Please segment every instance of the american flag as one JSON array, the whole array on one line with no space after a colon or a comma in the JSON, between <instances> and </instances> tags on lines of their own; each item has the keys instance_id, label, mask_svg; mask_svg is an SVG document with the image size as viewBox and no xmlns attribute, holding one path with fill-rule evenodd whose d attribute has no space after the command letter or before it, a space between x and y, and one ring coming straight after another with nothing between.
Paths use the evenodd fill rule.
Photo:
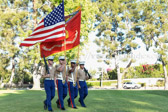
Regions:
<instances>
[{"instance_id":1,"label":"american flag","mask_svg":"<svg viewBox=\"0 0 168 112\"><path fill-rule=\"evenodd\" d=\"M64 9L64 2L63 2L57 7L49 14L42 20L41 21L34 30L30 36L23 41L21 42L20 46L26 46L28 47L33 45L39 42L43 42L58 41L65 39L65 26Z\"/></svg>"}]
</instances>

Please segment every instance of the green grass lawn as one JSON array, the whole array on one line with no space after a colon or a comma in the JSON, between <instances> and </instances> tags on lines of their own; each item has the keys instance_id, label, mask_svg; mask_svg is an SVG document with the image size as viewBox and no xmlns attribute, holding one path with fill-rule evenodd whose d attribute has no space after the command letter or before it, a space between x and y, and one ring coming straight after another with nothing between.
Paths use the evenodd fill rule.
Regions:
<instances>
[{"instance_id":1,"label":"green grass lawn","mask_svg":"<svg viewBox=\"0 0 168 112\"><path fill-rule=\"evenodd\" d=\"M75 101L78 108L77 110L68 107L67 100L69 96L68 95L64 101L66 110L66 112L119 112L168 112L168 91L152 91L154 90L149 91L145 90L146 91L123 90L124 91L117 90L89 90L89 94L85 101L87 108L82 108L79 103L77 98ZM44 110L43 109L43 103L42 103L45 98L45 91L33 91L29 90L21 91L8 91L13 93L1 93L6 91L4 90L0 90L0 112L48 112ZM54 110L54 112L60 112L61 110L57 108L55 102L57 98L57 94L56 92L56 96L52 102L52 106Z\"/></svg>"}]
</instances>

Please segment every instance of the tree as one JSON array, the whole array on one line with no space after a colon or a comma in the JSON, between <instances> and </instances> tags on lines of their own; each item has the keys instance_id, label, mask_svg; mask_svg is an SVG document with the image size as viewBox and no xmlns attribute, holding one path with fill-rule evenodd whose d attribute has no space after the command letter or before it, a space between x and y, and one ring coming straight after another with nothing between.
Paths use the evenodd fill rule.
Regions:
<instances>
[{"instance_id":1,"label":"tree","mask_svg":"<svg viewBox=\"0 0 168 112\"><path fill-rule=\"evenodd\" d=\"M156 39L153 38L156 43L155 42L156 50L155 50L159 55L159 61L161 61L163 67L165 80L165 85L164 83L165 88L163 89L168 90L168 79L166 66L168 62L167 53L168 55L168 37L167 33L168 25L168 19L167 15L168 9L167 10L168 2L165 0L161 0L163 1L158 1L154 3L158 5L155 6L156 14L154 16L158 18L156 19L155 17L156 25L156 26L158 30L156 33L157 35L156 34Z\"/></svg>"},{"instance_id":2,"label":"tree","mask_svg":"<svg viewBox=\"0 0 168 112\"><path fill-rule=\"evenodd\" d=\"M168 87L168 83L167 72L166 67L168 59L167 60L168 47L167 43L168 43L167 31L168 27L167 8L168 4L167 0L160 0L162 1L156 0L152 0L148 1L142 1L140 5L139 6L143 7L141 15L141 21L139 25L140 26L144 29L142 30L141 31L141 36L140 36L144 43L145 43L147 50L151 47L155 46L156 48L153 50L159 55L158 60L159 61L161 62L163 67L165 79L165 88L167 91Z\"/></svg>"},{"instance_id":3,"label":"tree","mask_svg":"<svg viewBox=\"0 0 168 112\"><path fill-rule=\"evenodd\" d=\"M100 46L102 50L99 50L104 54L105 54L107 59L111 60L113 57L115 60L115 65L117 70L118 82L118 89L122 89L122 77L130 66L133 61L133 59L128 55L126 59L123 59L123 61L129 61L127 66L123 73L120 72L120 58L123 54L131 54L133 49L137 48L137 44L133 41L136 37L136 25L138 21L137 21L140 17L139 18L139 13L140 9L138 7L137 8L138 4L135 0L119 0L121 1L115 0L107 0L105 1L101 0L97 0L99 11L99 12L96 16L97 21L95 25L98 31L98 32L97 36L101 37L95 40L96 44ZM111 64L110 61L106 61L106 63Z\"/></svg>"},{"instance_id":4,"label":"tree","mask_svg":"<svg viewBox=\"0 0 168 112\"><path fill-rule=\"evenodd\" d=\"M28 48L24 47L20 48L18 46L23 39L28 37L32 32L35 26L34 25L39 22L42 18L54 9L54 7L58 5L63 0L32 0L34 1L28 0L21 1L17 0L8 0L4 2L0 1L0 5L1 3L0 10L0 24L1 22L0 39L1 43L0 44L0 54L1 52L0 58L5 60L0 62L0 70L2 69L1 73L0 74L1 79L10 79L8 76L12 77L11 78L10 83L11 81L12 83L14 77L13 75L14 71L18 73L29 74L33 74L34 85L33 88L35 89L39 89L40 87L40 73L38 69L40 69L41 68L37 65L40 65L40 57L39 46L38 44ZM94 13L98 10L96 10L96 5L89 0L74 1L72 0L65 0L65 15L72 13L75 8L81 4L83 5L82 10L81 31L81 40L82 38L80 50L82 47L87 41L88 39L88 33L92 30L93 26L93 25L89 23L94 23L95 19ZM69 60L77 57L77 48L71 50L66 53ZM12 64L13 70L9 70L7 69L10 65L10 63L14 61L11 60L17 60L17 63ZM58 57L58 56L63 54L64 53L60 53L54 56ZM20 69L18 69L15 64L17 64L19 68ZM12 75L9 75L10 72ZM15 69L17 68L17 72Z\"/></svg>"},{"instance_id":5,"label":"tree","mask_svg":"<svg viewBox=\"0 0 168 112\"><path fill-rule=\"evenodd\" d=\"M5 2L0 1L1 6L0 9L0 28L1 26L0 35L0 44L1 56L0 56L3 60L1 64L0 63L0 68L1 68L3 72L2 73L2 78L7 78L11 80L9 80L9 84L11 84L13 80L15 74L16 58L19 54L19 49L16 44L17 44L16 40L15 40L18 36L18 27L16 26L20 26L25 22L24 19L27 15L27 12L23 10L21 11L18 10L16 6L18 5L18 6L22 4L18 1L13 2L13 4L9 4L9 1L3 1ZM10 72L8 72L7 67L9 67L11 62L12 62L11 67L12 65L12 68ZM11 71L11 74L10 79L9 77L5 77L6 73L10 73ZM25 0L23 4L27 2Z\"/></svg>"}]
</instances>

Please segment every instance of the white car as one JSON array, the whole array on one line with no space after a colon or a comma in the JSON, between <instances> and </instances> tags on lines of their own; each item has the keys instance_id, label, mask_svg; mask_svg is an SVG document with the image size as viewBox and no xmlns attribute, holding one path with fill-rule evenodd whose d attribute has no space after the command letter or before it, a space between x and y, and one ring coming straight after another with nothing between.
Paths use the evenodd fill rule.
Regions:
<instances>
[{"instance_id":1,"label":"white car","mask_svg":"<svg viewBox=\"0 0 168 112\"><path fill-rule=\"evenodd\" d=\"M133 89L137 89L141 88L141 85L134 82L125 82L123 85L124 90L125 89L130 89L128 88Z\"/></svg>"}]
</instances>

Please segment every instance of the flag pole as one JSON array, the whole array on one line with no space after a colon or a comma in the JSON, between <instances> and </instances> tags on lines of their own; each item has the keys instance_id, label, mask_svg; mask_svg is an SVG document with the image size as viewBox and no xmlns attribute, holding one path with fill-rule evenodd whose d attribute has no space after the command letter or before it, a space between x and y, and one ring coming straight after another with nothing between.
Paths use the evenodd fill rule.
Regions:
<instances>
[{"instance_id":1,"label":"flag pole","mask_svg":"<svg viewBox=\"0 0 168 112\"><path fill-rule=\"evenodd\" d=\"M78 70L79 58L79 51L80 43L78 46L77 59L77 65L75 69L76 72L75 77L75 81L77 82L78 88L79 86L79 82L77 81L78 73L77 75ZM75 11L80 10L81 10L82 6L81 4L80 6L75 9ZM80 38L80 37L79 36L79 38ZM75 84L76 84L76 83L75 82Z\"/></svg>"},{"instance_id":2,"label":"flag pole","mask_svg":"<svg viewBox=\"0 0 168 112\"><path fill-rule=\"evenodd\" d=\"M66 77L66 39L64 39L64 50L65 62L65 67L63 77L67 78ZM63 85L65 83L64 79L63 81ZM65 78L65 80L66 80L66 79Z\"/></svg>"},{"instance_id":3,"label":"flag pole","mask_svg":"<svg viewBox=\"0 0 168 112\"><path fill-rule=\"evenodd\" d=\"M78 44L78 48L77 57L77 64L78 66L79 60L79 46ZM75 69L76 72L75 77L75 81L77 81L77 73L78 67L77 65Z\"/></svg>"},{"instance_id":4,"label":"flag pole","mask_svg":"<svg viewBox=\"0 0 168 112\"><path fill-rule=\"evenodd\" d=\"M65 35L64 44L64 50L65 62L65 69L63 70L65 70L63 75L63 79L65 77L66 78L66 36L67 36L65 31L64 30ZM62 83L64 84L65 83L64 79ZM61 1L64 3L64 0ZM65 30L66 30L66 29L65 28ZM66 80L67 79L65 79L65 80Z\"/></svg>"}]
</instances>

